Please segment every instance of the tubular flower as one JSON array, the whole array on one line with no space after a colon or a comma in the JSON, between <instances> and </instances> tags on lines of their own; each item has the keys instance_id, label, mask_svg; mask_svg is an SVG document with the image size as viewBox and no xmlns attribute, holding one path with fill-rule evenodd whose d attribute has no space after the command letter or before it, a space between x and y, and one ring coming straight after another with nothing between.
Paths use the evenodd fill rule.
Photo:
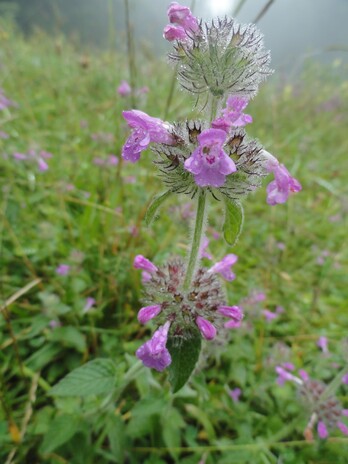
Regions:
<instances>
[{"instance_id":1,"label":"tubular flower","mask_svg":"<svg viewBox=\"0 0 348 464\"><path fill-rule=\"evenodd\" d=\"M198 20L192 14L189 8L181 5L173 1L169 7L167 12L169 20L171 24L167 25L164 29L163 35L165 39L169 41L180 40L184 41L188 39L187 33L196 32L199 28Z\"/></svg>"},{"instance_id":2,"label":"tubular flower","mask_svg":"<svg viewBox=\"0 0 348 464\"><path fill-rule=\"evenodd\" d=\"M161 372L162 371L171 364L171 356L169 352L166 347L170 325L170 323L168 320L163 326L159 327L155 333L153 334L152 338L139 347L136 353L137 358L141 360L146 367L154 368L156 370Z\"/></svg>"},{"instance_id":3,"label":"tubular flower","mask_svg":"<svg viewBox=\"0 0 348 464\"><path fill-rule=\"evenodd\" d=\"M156 272L158 269L152 262L143 256L142 255L138 255L134 258L133 265L135 269L140 269L150 274Z\"/></svg>"},{"instance_id":4,"label":"tubular flower","mask_svg":"<svg viewBox=\"0 0 348 464\"><path fill-rule=\"evenodd\" d=\"M236 277L234 273L232 272L231 267L237 262L238 258L236 255L232 254L228 254L220 261L210 268L208 272L211 273L220 273L227 281L231 281L235 279Z\"/></svg>"},{"instance_id":5,"label":"tubular flower","mask_svg":"<svg viewBox=\"0 0 348 464\"><path fill-rule=\"evenodd\" d=\"M220 187L224 185L226 176L236 171L236 167L232 159L228 157L222 147L226 139L226 133L220 129L207 129L197 136L199 144L190 157L185 161L184 165L185 169L193 174L197 185L201 187L209 186L216 187Z\"/></svg>"},{"instance_id":6,"label":"tubular flower","mask_svg":"<svg viewBox=\"0 0 348 464\"><path fill-rule=\"evenodd\" d=\"M211 340L215 338L216 334L216 329L212 323L211 323L207 320L199 316L196 319L196 323L203 337L207 340Z\"/></svg>"},{"instance_id":7,"label":"tubular flower","mask_svg":"<svg viewBox=\"0 0 348 464\"><path fill-rule=\"evenodd\" d=\"M216 119L212 123L212 127L215 128L221 129L227 132L233 127L243 127L248 124L252 122L252 116L243 113L244 108L248 105L248 99L246 98L235 96L229 96L226 103L226 107L221 113L223 115Z\"/></svg>"},{"instance_id":8,"label":"tubular flower","mask_svg":"<svg viewBox=\"0 0 348 464\"><path fill-rule=\"evenodd\" d=\"M143 324L144 324L158 315L161 311L161 306L159 305L151 305L153 306L148 306L141 308L138 314L138 321Z\"/></svg>"},{"instance_id":9,"label":"tubular flower","mask_svg":"<svg viewBox=\"0 0 348 464\"><path fill-rule=\"evenodd\" d=\"M124 111L123 116L133 131L122 148L122 157L126 160L134 163L139 160L141 152L147 148L151 142L170 144L174 142L173 137L169 131L170 126L157 118L154 118L139 110L132 110L128 111Z\"/></svg>"},{"instance_id":10,"label":"tubular flower","mask_svg":"<svg viewBox=\"0 0 348 464\"><path fill-rule=\"evenodd\" d=\"M266 168L268 171L273 173L275 178L267 187L267 203L273 206L273 205L285 203L292 192L296 193L302 190L302 186L296 179L291 176L289 172L284 165L279 163L279 162L274 156L263 150L262 154L268 159L268 162Z\"/></svg>"}]
</instances>

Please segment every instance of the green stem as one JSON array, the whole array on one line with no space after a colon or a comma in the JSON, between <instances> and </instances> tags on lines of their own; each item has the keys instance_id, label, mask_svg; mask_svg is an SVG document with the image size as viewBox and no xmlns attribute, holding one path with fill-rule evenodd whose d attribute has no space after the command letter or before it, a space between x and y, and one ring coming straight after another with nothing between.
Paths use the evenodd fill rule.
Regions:
<instances>
[{"instance_id":1,"label":"green stem","mask_svg":"<svg viewBox=\"0 0 348 464\"><path fill-rule=\"evenodd\" d=\"M204 223L206 204L206 193L203 189L200 194L198 199L197 210L194 233L187 268L184 284L184 289L187 290L190 286L192 279L199 257L200 246L202 238L204 231Z\"/></svg>"}]
</instances>

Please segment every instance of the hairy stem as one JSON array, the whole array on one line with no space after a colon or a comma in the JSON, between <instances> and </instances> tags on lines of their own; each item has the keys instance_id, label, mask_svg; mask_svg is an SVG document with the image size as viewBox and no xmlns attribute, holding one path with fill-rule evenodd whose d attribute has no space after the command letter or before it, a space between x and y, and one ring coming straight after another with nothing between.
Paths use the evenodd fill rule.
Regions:
<instances>
[{"instance_id":1,"label":"hairy stem","mask_svg":"<svg viewBox=\"0 0 348 464\"><path fill-rule=\"evenodd\" d=\"M200 247L202 239L204 232L204 228L206 208L206 193L203 189L200 194L198 199L197 210L194 232L193 237L187 268L184 284L184 289L187 290L190 286L195 269L199 261L200 256L199 255Z\"/></svg>"}]
</instances>

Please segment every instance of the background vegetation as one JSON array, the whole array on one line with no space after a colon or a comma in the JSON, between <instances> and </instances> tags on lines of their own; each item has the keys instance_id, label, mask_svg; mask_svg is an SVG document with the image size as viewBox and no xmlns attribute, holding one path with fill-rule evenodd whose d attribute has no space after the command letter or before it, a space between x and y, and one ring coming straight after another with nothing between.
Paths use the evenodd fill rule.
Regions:
<instances>
[{"instance_id":1,"label":"background vegetation","mask_svg":"<svg viewBox=\"0 0 348 464\"><path fill-rule=\"evenodd\" d=\"M254 120L248 132L261 140L267 149L278 157L301 182L304 190L285 205L268 207L264 188L245 202L245 225L241 238L232 251L238 255L237 280L227 286L230 304L243 304L247 316L243 328L232 333L230 339L207 343L199 367L187 386L172 396L165 374L135 368L135 349L149 336L151 329L140 327L136 319L141 293L140 274L131 268L134 256L140 253L160 263L173 254L186 255L191 199L176 197L162 211L160 220L148 230L142 220L151 197L161 189L148 152L137 165L124 164L119 152L128 132L120 113L131 105L115 91L121 80L127 76L126 57L112 53L81 55L63 38L56 41L39 32L25 41L17 31L2 23L0 31L1 88L17 105L0 112L0 145L1 213L0 236L1 253L0 382L0 462L37 463L199 463L347 463L348 440L335 430L326 442L306 442L302 434L310 416L292 385L277 386L274 365L290 360L299 368L305 368L311 376L329 383L348 360L347 214L348 210L347 121L348 81L341 78L340 62L327 68L309 63L301 79L291 83L284 78L272 78L248 109ZM147 55L137 65L137 86L149 86L149 94L138 97L137 107L154 116L164 117L173 73L166 64ZM76 396L50 395L51 387L69 372L94 358L104 358L103 365L115 387L112 395L86 395L87 384L75 385ZM213 234L222 228L222 212L217 204L210 213L209 250L217 260L232 250ZM186 94L176 91L167 120L187 118L193 106ZM48 170L41 173L35 160L17 160L13 153L26 153L31 149L52 152ZM275 310L278 305L285 309L274 321L267 321L261 310ZM325 356L317 346L319 336L328 336L330 353ZM228 390L239 387L242 391L239 402L233 402ZM266 300L260 304L251 302L254 292L265 292ZM344 405L348 405L347 387L336 392ZM70 266L68 275L61 275L57 269L62 263ZM106 164L111 154L119 158L118 164ZM86 310L87 298L94 298L96 304Z\"/></svg>"}]
</instances>

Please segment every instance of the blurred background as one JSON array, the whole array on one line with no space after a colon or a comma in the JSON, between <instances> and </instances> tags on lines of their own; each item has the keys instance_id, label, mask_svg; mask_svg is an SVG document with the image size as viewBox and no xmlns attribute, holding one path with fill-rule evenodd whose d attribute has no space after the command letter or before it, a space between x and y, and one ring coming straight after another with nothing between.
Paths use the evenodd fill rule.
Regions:
<instances>
[{"instance_id":1,"label":"blurred background","mask_svg":"<svg viewBox=\"0 0 348 464\"><path fill-rule=\"evenodd\" d=\"M209 18L219 15L236 15L239 22L246 23L255 21L264 8L268 11L259 19L259 26L264 34L267 48L272 49L272 63L276 70L282 69L295 74L301 67L304 59L309 56L321 61L328 62L335 59L347 60L348 42L348 0L194 0L190 0L192 9L197 17ZM116 48L123 51L125 44L125 5L123 0L0 0L0 15L16 20L21 29L28 35L39 27L55 37L61 34L69 36L79 48L86 51L91 48ZM168 45L162 38L162 30L167 21L166 10L170 2L166 0L130 0L129 4L134 35L138 45L147 46L155 53L164 53Z\"/></svg>"}]
</instances>

